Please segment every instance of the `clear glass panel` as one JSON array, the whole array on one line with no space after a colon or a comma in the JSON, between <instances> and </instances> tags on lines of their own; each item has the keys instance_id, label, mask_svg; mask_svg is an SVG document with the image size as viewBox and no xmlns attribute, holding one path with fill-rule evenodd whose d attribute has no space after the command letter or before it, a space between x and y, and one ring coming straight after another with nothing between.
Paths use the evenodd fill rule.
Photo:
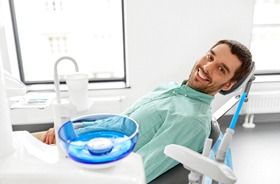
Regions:
<instances>
[{"instance_id":1,"label":"clear glass panel","mask_svg":"<svg viewBox=\"0 0 280 184\"><path fill-rule=\"evenodd\" d=\"M254 16L253 23L256 24L280 24L280 2L274 1L269 2L264 1L260 2L257 1L256 5L255 3Z\"/></svg>"},{"instance_id":2,"label":"clear glass panel","mask_svg":"<svg viewBox=\"0 0 280 184\"><path fill-rule=\"evenodd\" d=\"M280 73L280 68L278 55L280 48L280 0L256 0L254 12L253 26L252 33L251 49L253 56L253 58L256 62L256 73Z\"/></svg>"},{"instance_id":3,"label":"clear glass panel","mask_svg":"<svg viewBox=\"0 0 280 184\"><path fill-rule=\"evenodd\" d=\"M253 56L253 57L257 64L256 63L256 68L259 72L264 73L264 71L269 71L274 73L276 72L280 72L279 58L280 42L280 24L279 26L265 27L257 27L253 28L253 36L251 44L251 49Z\"/></svg>"},{"instance_id":4,"label":"clear glass panel","mask_svg":"<svg viewBox=\"0 0 280 184\"><path fill-rule=\"evenodd\" d=\"M91 80L95 80L124 79L125 75L123 17L122 0L13 0L14 4L18 36L18 40L20 48L22 66L25 82L34 81L46 81L53 80L54 63L62 56L68 56L73 58L77 61L80 71L88 73ZM59 64L58 70L60 74L65 74L74 71L74 67L70 62L64 61Z\"/></svg>"}]
</instances>

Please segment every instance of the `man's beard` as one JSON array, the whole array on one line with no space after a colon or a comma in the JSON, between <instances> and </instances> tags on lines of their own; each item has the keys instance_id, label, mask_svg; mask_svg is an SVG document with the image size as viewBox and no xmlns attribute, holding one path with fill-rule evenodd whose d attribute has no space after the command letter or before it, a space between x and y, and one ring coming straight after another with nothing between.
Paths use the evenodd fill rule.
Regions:
<instances>
[{"instance_id":1,"label":"man's beard","mask_svg":"<svg viewBox=\"0 0 280 184\"><path fill-rule=\"evenodd\" d=\"M216 85L211 82L207 84L204 84L197 80L196 77L198 70L198 65L195 65L192 70L187 83L187 86L191 87L191 88L206 94L213 95L220 91L228 82L226 82L220 85Z\"/></svg>"}]
</instances>

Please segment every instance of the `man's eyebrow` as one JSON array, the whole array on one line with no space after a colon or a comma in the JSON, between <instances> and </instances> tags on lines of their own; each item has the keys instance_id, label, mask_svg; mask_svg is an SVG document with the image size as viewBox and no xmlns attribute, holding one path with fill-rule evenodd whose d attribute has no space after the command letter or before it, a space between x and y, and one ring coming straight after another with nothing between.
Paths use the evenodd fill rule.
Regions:
<instances>
[{"instance_id":1,"label":"man's eyebrow","mask_svg":"<svg viewBox=\"0 0 280 184\"><path fill-rule=\"evenodd\" d=\"M216 53L211 49L209 52L215 56L216 56Z\"/></svg>"},{"instance_id":2,"label":"man's eyebrow","mask_svg":"<svg viewBox=\"0 0 280 184\"><path fill-rule=\"evenodd\" d=\"M221 64L225 69L225 71L226 69L228 73L230 73L230 69L229 68L226 64L222 63Z\"/></svg>"}]
</instances>

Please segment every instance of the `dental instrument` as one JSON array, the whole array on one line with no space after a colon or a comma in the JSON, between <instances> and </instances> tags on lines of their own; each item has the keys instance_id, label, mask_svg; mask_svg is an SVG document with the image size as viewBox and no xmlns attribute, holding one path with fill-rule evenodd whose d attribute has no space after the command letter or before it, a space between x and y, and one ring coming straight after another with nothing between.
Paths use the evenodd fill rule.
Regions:
<instances>
[{"instance_id":1,"label":"dental instrument","mask_svg":"<svg viewBox=\"0 0 280 184\"><path fill-rule=\"evenodd\" d=\"M245 97L247 96L246 92L244 92L241 97L237 107L236 112L235 112L231 122L229 128L226 129L226 132L219 147L218 152L216 158L217 161L221 163L224 163L226 156L226 154L232 140L232 138L234 133L234 129L238 119L241 109L242 106L244 101L245 101Z\"/></svg>"}]
</instances>

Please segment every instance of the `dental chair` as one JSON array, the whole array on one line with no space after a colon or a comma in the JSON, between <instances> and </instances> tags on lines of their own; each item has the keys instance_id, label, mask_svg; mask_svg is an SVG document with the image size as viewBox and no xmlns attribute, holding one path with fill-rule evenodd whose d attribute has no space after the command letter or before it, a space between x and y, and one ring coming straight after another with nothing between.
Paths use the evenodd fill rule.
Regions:
<instances>
[{"instance_id":1,"label":"dental chair","mask_svg":"<svg viewBox=\"0 0 280 184\"><path fill-rule=\"evenodd\" d=\"M187 167L180 163L174 167L153 180L148 184L184 184L188 183L188 177L190 173L190 170L185 168ZM211 123L211 132L209 138L212 142L211 149L214 146L221 134L220 126L219 125L218 120L240 101L241 95L237 94L239 95L234 96L215 112L213 115ZM233 92L236 92L243 91L239 94L246 94L245 101L245 102L248 101L248 95L253 80L255 80L254 72L255 70L255 64L253 61L251 68L251 72L237 83L228 91L220 91L220 94L225 95L229 94ZM215 181L212 182L215 183Z\"/></svg>"}]
</instances>

